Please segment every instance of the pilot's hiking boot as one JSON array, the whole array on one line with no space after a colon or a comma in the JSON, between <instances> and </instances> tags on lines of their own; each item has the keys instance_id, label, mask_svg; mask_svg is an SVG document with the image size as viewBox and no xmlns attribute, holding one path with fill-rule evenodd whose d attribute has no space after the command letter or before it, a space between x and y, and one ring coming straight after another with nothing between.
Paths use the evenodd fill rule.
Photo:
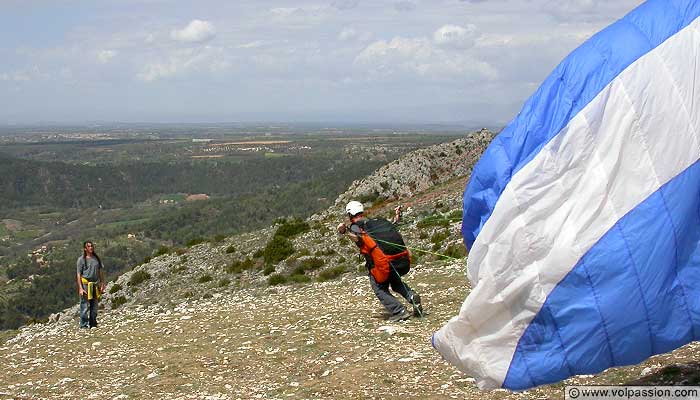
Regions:
<instances>
[{"instance_id":1,"label":"pilot's hiking boot","mask_svg":"<svg viewBox=\"0 0 700 400\"><path fill-rule=\"evenodd\" d=\"M410 314L410 313L405 310L401 312L393 315L389 318L388 317L388 321L393 322L403 321L409 319L411 315Z\"/></svg>"},{"instance_id":2,"label":"pilot's hiking boot","mask_svg":"<svg viewBox=\"0 0 700 400\"><path fill-rule=\"evenodd\" d=\"M420 297L417 293L413 293L412 297L411 298L411 303L413 307L413 310L414 316L418 317L422 317L424 315Z\"/></svg>"}]
</instances>

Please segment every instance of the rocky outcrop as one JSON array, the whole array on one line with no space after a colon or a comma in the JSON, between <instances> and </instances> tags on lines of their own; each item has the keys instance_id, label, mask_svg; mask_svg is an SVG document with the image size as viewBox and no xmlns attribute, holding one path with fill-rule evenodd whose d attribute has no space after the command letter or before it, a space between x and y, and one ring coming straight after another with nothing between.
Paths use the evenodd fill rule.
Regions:
<instances>
[{"instance_id":1,"label":"rocky outcrop","mask_svg":"<svg viewBox=\"0 0 700 400\"><path fill-rule=\"evenodd\" d=\"M373 174L365 178L353 182L347 191L339 196L335 203L337 208L351 200L358 200L364 202L374 202L378 200L399 200L409 198L440 184L444 183L459 177L464 177L469 175L474 165L495 135L485 128L480 131L469 133L466 137L449 143L445 143L414 151L380 168Z\"/></svg>"}]
</instances>

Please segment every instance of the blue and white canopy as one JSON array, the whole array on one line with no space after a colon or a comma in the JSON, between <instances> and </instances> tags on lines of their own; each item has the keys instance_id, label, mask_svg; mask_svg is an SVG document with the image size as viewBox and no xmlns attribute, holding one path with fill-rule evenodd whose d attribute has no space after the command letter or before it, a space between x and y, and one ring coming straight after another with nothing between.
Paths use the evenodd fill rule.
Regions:
<instances>
[{"instance_id":1,"label":"blue and white canopy","mask_svg":"<svg viewBox=\"0 0 700 400\"><path fill-rule=\"evenodd\" d=\"M612 366L633 364L700 338L700 88L700 0L650 0L587 41L560 64L524 106L519 115L494 139L474 170L464 195L463 237L470 250L466 269L473 288L458 314L433 335L433 344L444 358L475 378L481 388L501 387L518 390L558 381L573 375L596 373Z\"/></svg>"}]
</instances>

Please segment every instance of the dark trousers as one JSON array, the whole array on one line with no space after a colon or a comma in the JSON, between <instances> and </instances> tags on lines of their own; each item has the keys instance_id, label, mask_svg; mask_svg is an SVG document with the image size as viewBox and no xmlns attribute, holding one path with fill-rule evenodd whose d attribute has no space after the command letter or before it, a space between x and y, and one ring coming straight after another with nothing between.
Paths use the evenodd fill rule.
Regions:
<instances>
[{"instance_id":1,"label":"dark trousers","mask_svg":"<svg viewBox=\"0 0 700 400\"><path fill-rule=\"evenodd\" d=\"M97 327L97 318L98 300L94 298L92 300L88 300L86 296L81 296L80 303L80 327L83 328L93 327Z\"/></svg>"},{"instance_id":2,"label":"dark trousers","mask_svg":"<svg viewBox=\"0 0 700 400\"><path fill-rule=\"evenodd\" d=\"M398 273L393 268L390 272L389 277L386 282L379 284L371 274L369 274L370 282L372 288L380 303L393 315L401 313L405 311L404 305L394 296L390 293L389 288L403 297L410 302L413 293L409 286L404 283Z\"/></svg>"}]
</instances>

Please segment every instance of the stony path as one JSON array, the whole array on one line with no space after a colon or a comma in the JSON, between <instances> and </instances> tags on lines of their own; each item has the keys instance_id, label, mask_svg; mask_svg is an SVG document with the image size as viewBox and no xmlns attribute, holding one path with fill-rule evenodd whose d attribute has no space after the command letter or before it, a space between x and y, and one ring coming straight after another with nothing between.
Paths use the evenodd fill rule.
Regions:
<instances>
[{"instance_id":1,"label":"stony path","mask_svg":"<svg viewBox=\"0 0 700 400\"><path fill-rule=\"evenodd\" d=\"M150 397L174 399L285 399L290 398L387 399L469 399L563 398L563 383L521 393L502 391L479 392L471 379L446 364L430 345L430 335L457 311L468 289L460 263L435 262L417 267L406 280L422 295L429 316L395 324L386 322L365 277L349 274L337 281L297 286L246 289L216 294L210 299L185 302L168 309L161 305L129 307L101 313L100 328L88 331L78 330L76 320L27 327L0 347L0 363L3 367L0 382L0 398L35 399L133 399ZM613 370L596 377L576 377L568 383L622 383L638 377L643 368L656 369L677 359L691 361L696 355L694 343L670 355L662 356L637 367Z\"/></svg>"}]
</instances>

